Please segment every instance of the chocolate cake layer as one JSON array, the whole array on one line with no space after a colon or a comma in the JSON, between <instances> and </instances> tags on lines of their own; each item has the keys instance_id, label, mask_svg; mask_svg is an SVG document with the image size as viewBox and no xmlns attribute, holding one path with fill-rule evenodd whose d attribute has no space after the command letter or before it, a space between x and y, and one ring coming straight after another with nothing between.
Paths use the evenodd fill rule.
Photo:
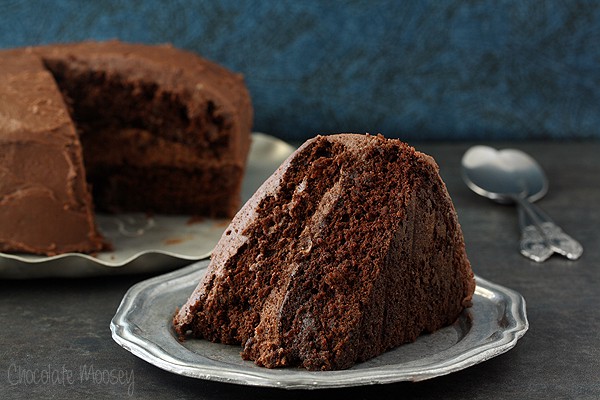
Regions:
<instances>
[{"instance_id":1,"label":"chocolate cake layer","mask_svg":"<svg viewBox=\"0 0 600 400\"><path fill-rule=\"evenodd\" d=\"M454 207L432 159L399 141L364 135L342 134L311 139L295 152L261 188L235 217L214 251L207 275L173 319L177 334L244 346L242 356L266 367L299 366L312 370L344 369L404 343L414 341L422 332L431 332L454 322L462 310L470 304L475 284Z\"/></svg>"}]
</instances>

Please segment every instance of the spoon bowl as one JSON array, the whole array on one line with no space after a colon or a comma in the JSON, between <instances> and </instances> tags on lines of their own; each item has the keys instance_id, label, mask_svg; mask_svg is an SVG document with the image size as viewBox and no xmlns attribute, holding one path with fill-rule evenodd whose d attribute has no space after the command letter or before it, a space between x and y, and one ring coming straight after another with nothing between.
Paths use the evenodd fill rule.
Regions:
<instances>
[{"instance_id":1,"label":"spoon bowl","mask_svg":"<svg viewBox=\"0 0 600 400\"><path fill-rule=\"evenodd\" d=\"M534 159L522 151L511 149L497 150L487 146L474 146L467 151L463 157L462 162L463 178L470 189L483 196L504 204L514 203L516 197L525 198L532 202L540 199L548 192L548 181L542 169Z\"/></svg>"},{"instance_id":2,"label":"spoon bowl","mask_svg":"<svg viewBox=\"0 0 600 400\"><path fill-rule=\"evenodd\" d=\"M532 203L544 197L548 190L548 181L542 169L536 161L524 152L514 149L497 150L487 146L474 146L465 153L462 159L462 177L469 188L478 194L503 204L517 203L521 233L520 250L523 255L537 262L543 262L556 252L572 260L578 259L583 251L583 247L553 222L547 214Z\"/></svg>"}]
</instances>

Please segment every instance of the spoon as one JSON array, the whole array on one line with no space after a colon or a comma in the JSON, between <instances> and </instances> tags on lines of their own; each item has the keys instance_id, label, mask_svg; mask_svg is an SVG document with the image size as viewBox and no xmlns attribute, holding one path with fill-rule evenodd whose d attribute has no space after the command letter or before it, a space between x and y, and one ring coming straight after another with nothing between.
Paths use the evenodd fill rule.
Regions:
<instances>
[{"instance_id":1,"label":"spoon","mask_svg":"<svg viewBox=\"0 0 600 400\"><path fill-rule=\"evenodd\" d=\"M537 262L543 262L555 252L564 256L571 260L576 260L581 256L583 249L580 243L565 233L549 216L532 203L542 198L548 191L548 181L543 171L536 161L524 152L513 149L505 149L500 151L487 146L474 146L465 153L462 159L462 176L468 187L478 194L503 204L516 204L518 208L519 224L521 231L520 250L523 255Z\"/></svg>"}]
</instances>

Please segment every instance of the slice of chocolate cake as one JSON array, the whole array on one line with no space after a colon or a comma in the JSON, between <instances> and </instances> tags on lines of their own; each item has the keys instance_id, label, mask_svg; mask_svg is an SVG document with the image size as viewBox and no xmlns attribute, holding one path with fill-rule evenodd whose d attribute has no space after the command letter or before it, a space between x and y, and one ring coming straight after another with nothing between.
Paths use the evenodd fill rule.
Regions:
<instances>
[{"instance_id":1,"label":"slice of chocolate cake","mask_svg":"<svg viewBox=\"0 0 600 400\"><path fill-rule=\"evenodd\" d=\"M454 322L465 307L470 306L475 284L455 210L433 159L398 140L388 140L380 136L342 134L316 137L302 145L265 183L238 213L216 247L207 274L187 302L174 317L174 329L180 337L191 336L229 344L242 344L244 357L266 367L301 366L310 370L343 369L376 356L401 344L413 341L423 332L432 332Z\"/></svg>"}]
</instances>

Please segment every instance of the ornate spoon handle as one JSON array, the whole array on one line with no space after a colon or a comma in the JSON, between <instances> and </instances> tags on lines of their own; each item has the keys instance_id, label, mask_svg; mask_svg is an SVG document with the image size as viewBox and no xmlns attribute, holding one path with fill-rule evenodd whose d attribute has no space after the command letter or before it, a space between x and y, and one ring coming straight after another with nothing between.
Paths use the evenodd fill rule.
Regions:
<instances>
[{"instance_id":1,"label":"ornate spoon handle","mask_svg":"<svg viewBox=\"0 0 600 400\"><path fill-rule=\"evenodd\" d=\"M517 206L519 218L519 223L521 231L520 248L521 254L537 262L543 262L549 258L554 252L546 243L545 239L535 225L528 216L528 214L522 206L518 204Z\"/></svg>"},{"instance_id":2,"label":"ornate spoon handle","mask_svg":"<svg viewBox=\"0 0 600 400\"><path fill-rule=\"evenodd\" d=\"M546 245L553 251L562 255L571 260L575 260L582 256L583 248L579 242L564 232L559 226L554 223L548 215L532 203L525 199L519 198L516 202L523 208L527 215L533 222L535 226L544 238Z\"/></svg>"}]
</instances>

